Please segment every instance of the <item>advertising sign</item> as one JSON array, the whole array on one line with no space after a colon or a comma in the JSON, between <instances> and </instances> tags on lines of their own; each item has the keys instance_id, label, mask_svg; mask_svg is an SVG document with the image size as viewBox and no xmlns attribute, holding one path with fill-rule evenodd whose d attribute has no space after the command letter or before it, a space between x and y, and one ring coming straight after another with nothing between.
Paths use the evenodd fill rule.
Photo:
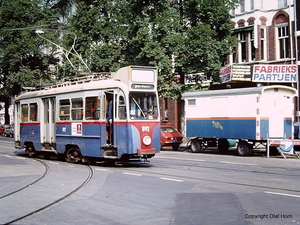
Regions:
<instances>
[{"instance_id":1,"label":"advertising sign","mask_svg":"<svg viewBox=\"0 0 300 225\"><path fill-rule=\"evenodd\" d=\"M252 81L255 82L283 83L292 83L297 82L297 66L295 65L254 65L253 68L253 72Z\"/></svg>"},{"instance_id":2,"label":"advertising sign","mask_svg":"<svg viewBox=\"0 0 300 225\"><path fill-rule=\"evenodd\" d=\"M231 73L232 67L231 65L226 67L221 68L220 73L220 78L223 84L224 83L229 82L231 79Z\"/></svg>"},{"instance_id":3,"label":"advertising sign","mask_svg":"<svg viewBox=\"0 0 300 225\"><path fill-rule=\"evenodd\" d=\"M222 83L225 83L231 81L247 81L251 82L251 66L249 65L241 65L235 64L222 68L220 71L220 77L222 81Z\"/></svg>"},{"instance_id":4,"label":"advertising sign","mask_svg":"<svg viewBox=\"0 0 300 225\"><path fill-rule=\"evenodd\" d=\"M72 123L72 128L71 126L72 131L72 135L77 136L82 136L82 123Z\"/></svg>"},{"instance_id":5,"label":"advertising sign","mask_svg":"<svg viewBox=\"0 0 300 225\"><path fill-rule=\"evenodd\" d=\"M232 66L232 71L231 80L234 81L247 81L251 82L251 66L249 65L238 65L236 64Z\"/></svg>"},{"instance_id":6,"label":"advertising sign","mask_svg":"<svg viewBox=\"0 0 300 225\"><path fill-rule=\"evenodd\" d=\"M200 84L208 84L212 81L208 79L206 75L203 74L205 73L196 73L194 74L189 74L185 75L185 79L184 83L187 85Z\"/></svg>"}]
</instances>

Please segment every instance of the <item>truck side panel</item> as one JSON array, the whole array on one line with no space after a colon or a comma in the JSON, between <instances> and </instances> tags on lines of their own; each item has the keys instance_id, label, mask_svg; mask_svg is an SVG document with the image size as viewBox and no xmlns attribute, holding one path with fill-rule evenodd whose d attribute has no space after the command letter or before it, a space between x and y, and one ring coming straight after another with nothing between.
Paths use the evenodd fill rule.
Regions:
<instances>
[{"instance_id":1,"label":"truck side panel","mask_svg":"<svg viewBox=\"0 0 300 225\"><path fill-rule=\"evenodd\" d=\"M187 137L194 137L196 136L206 138L213 138L218 137L216 138L237 139L255 139L256 129L256 118L226 118L222 119L218 118L196 118L192 119L187 119L186 123L187 129Z\"/></svg>"}]
</instances>

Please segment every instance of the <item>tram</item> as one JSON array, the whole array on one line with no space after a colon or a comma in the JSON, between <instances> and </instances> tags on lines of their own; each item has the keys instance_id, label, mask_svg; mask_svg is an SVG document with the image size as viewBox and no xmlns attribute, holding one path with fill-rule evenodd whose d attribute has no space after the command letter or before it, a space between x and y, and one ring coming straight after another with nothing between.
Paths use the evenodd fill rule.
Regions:
<instances>
[{"instance_id":1,"label":"tram","mask_svg":"<svg viewBox=\"0 0 300 225\"><path fill-rule=\"evenodd\" d=\"M88 162L92 159L110 159L123 161L149 159L160 151L160 120L157 87L157 71L156 67L128 66L120 69L115 73L111 74L101 73L87 75L83 77L78 77L62 83L47 87L42 90L28 91L17 96L14 101L15 131L15 148L24 149L30 156L40 152L53 152L63 156L67 162Z\"/></svg>"}]
</instances>

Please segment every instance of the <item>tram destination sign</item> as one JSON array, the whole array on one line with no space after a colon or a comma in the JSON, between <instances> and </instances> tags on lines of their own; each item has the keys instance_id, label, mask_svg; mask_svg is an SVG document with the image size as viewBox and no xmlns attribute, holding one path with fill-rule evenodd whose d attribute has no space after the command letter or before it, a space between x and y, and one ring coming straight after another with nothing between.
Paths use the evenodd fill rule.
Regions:
<instances>
[{"instance_id":1,"label":"tram destination sign","mask_svg":"<svg viewBox=\"0 0 300 225\"><path fill-rule=\"evenodd\" d=\"M295 65L254 65L253 68L253 72L252 81L255 82L260 82L279 83L293 83L297 82L297 66Z\"/></svg>"},{"instance_id":2,"label":"tram destination sign","mask_svg":"<svg viewBox=\"0 0 300 225\"><path fill-rule=\"evenodd\" d=\"M154 85L152 84L132 84L131 87L133 89L146 89L153 90L154 89Z\"/></svg>"}]
</instances>

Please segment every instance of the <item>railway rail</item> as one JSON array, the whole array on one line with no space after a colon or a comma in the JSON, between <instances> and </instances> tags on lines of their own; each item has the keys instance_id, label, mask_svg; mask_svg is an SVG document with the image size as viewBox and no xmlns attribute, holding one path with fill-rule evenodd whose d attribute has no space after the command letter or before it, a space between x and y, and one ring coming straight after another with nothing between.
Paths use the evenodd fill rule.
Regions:
<instances>
[{"instance_id":1,"label":"railway rail","mask_svg":"<svg viewBox=\"0 0 300 225\"><path fill-rule=\"evenodd\" d=\"M49 170L46 176L33 184L28 186L38 187L45 177L48 183L52 180L54 187L60 187L59 181L54 179L54 174L61 176L61 180L66 179L65 184L76 177L77 181L75 186L75 182L63 192L58 192L51 187L53 191L47 194L51 195L58 200L51 199L46 203L42 200L37 199L24 203L28 205L34 202L42 203L34 209L23 214L18 211L15 216L9 220L5 220L2 224L12 224L25 222L29 223L34 220L47 217L51 211L55 212L58 208L67 209L66 205L72 204L73 198L69 199L58 207L49 208L58 204L67 199L81 189L84 188L80 194L85 191L84 199L78 199L78 202L82 201L89 201L95 193L105 198L105 202L100 202L94 201L95 206L108 207L112 204L105 205L108 201L117 199L121 196L122 200L129 201L132 194L143 202L136 193L136 184L141 184L149 182L154 185L158 185L163 191L166 187L171 193L174 187L178 187L175 194L177 197L178 190L182 190L184 194L189 193L196 197L217 194L216 198L221 195L228 200L241 201L241 204L245 205L245 212L250 213L256 212L256 208L252 204L252 198L259 202L269 203L275 201L286 210L285 204L282 198L289 198L292 203L296 204L300 198L300 190L297 183L300 176L300 167L297 159L290 159L286 160L273 158L271 160L259 157L248 157L247 159L234 156L204 154L198 155L186 153L174 152L163 152L152 159L150 164L145 164L133 162L124 165L120 167L111 162L104 162L92 165L77 165L54 160L43 160L32 158L32 160L38 160L45 163L49 166ZM26 192L26 188L6 197L0 198L0 208L1 206L1 201L7 198L7 202L15 193L17 198L22 191ZM122 185L114 186L117 179L127 185L129 189L123 189ZM298 218L295 210L290 212L295 220ZM271 212L277 213L278 206L272 206ZM95 218L103 214L100 209ZM127 197L121 194L122 193L128 193ZM46 210L47 211L38 215L34 215ZM173 186L173 182L181 182ZM145 193L150 187L145 187ZM287 213L283 209L280 213ZM152 200L156 198L150 195ZM167 199L172 203L173 199ZM90 210L91 206L84 210ZM109 200L104 197L110 196ZM67 178L72 174L72 178ZM135 204L131 202L131 207ZM93 186L98 183L97 187ZM130 176L134 176L133 180ZM134 186L134 190L130 189ZM102 192L106 192L104 196Z\"/></svg>"},{"instance_id":2,"label":"railway rail","mask_svg":"<svg viewBox=\"0 0 300 225\"><path fill-rule=\"evenodd\" d=\"M47 209L60 203L68 198L83 188L89 183L92 178L94 173L92 167L88 165L84 165L87 169L88 173L86 177L83 182L74 189L61 197L58 199L46 204L43 206L26 213L25 215L17 216L15 216L15 218L8 221L0 221L1 224L12 224L20 221L35 214L39 213ZM42 164L45 169L44 173L38 178L36 179L32 182L27 185L24 186L2 196L0 196L0 204L5 198L9 197L12 197L17 194L22 195L22 191L23 191L30 187L35 187L34 185L43 180L47 175L50 171L50 167L48 163L42 160L34 158L30 158ZM0 152L0 154L6 155L10 155L5 153ZM48 161L51 162L53 161Z\"/></svg>"},{"instance_id":3,"label":"railway rail","mask_svg":"<svg viewBox=\"0 0 300 225\"><path fill-rule=\"evenodd\" d=\"M40 162L44 167L45 169L44 173L38 178L36 179L32 182L24 186L2 196L0 196L0 200L4 198L14 194L23 190L33 185L38 182L42 179L49 173L50 169L47 163L46 163L41 160L33 158L33 160ZM9 155L5 153L1 153L0 151L0 154Z\"/></svg>"},{"instance_id":4,"label":"railway rail","mask_svg":"<svg viewBox=\"0 0 300 225\"><path fill-rule=\"evenodd\" d=\"M199 169L210 169L222 171L232 171L236 172L252 174L253 176L264 175L268 175L273 176L274 179L278 178L279 180L283 178L294 179L298 180L300 177L300 168L294 170L294 174L288 173L292 170L287 170L283 172L267 171L262 171L267 168L261 168L261 170L253 166L257 166L258 165L248 163L250 164L245 163L245 166L249 166L248 168L244 168L240 169L236 168L230 168L222 166L230 163L220 161L217 166L210 166L208 161L202 160L186 160L186 163L182 162L178 162L178 160L173 160L169 158L167 159L172 160L172 163L166 163L167 158L163 158L153 163L152 163L155 168L157 172L150 171L132 167L132 168L129 167L123 168L124 171L129 172L139 173L148 175L152 175L169 178L176 180L199 181L213 182L215 183L235 185L247 187L258 188L264 189L268 192L269 191L280 191L291 192L296 194L300 196L300 189L294 188L288 188L278 187L270 185L263 185L247 183L248 179L244 179L239 182L235 182L233 181L207 178L203 177L204 178L199 177ZM159 172L162 169L172 169L179 170L182 175ZM192 171L197 173L193 175L186 175L191 173ZM185 161L183 158L181 161ZM240 166L241 164L235 164ZM271 170L275 168L269 168Z\"/></svg>"}]
</instances>

